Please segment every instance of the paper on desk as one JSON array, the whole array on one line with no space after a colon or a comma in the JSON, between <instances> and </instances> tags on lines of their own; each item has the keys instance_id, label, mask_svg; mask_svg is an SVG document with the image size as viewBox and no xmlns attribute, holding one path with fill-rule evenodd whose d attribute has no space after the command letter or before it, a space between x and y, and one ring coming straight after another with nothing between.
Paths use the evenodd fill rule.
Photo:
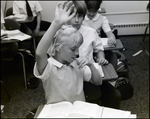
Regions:
<instances>
[{"instance_id":1,"label":"paper on desk","mask_svg":"<svg viewBox=\"0 0 150 119\"><path fill-rule=\"evenodd\" d=\"M102 45L105 47L115 47L115 45L109 45L108 42L108 38L101 38Z\"/></svg>"},{"instance_id":2,"label":"paper on desk","mask_svg":"<svg viewBox=\"0 0 150 119\"><path fill-rule=\"evenodd\" d=\"M22 33L23 34L19 34L12 36L8 36L8 38L4 38L3 40L8 40L15 39L21 41L26 40L31 38L32 37L26 34Z\"/></svg>"},{"instance_id":3,"label":"paper on desk","mask_svg":"<svg viewBox=\"0 0 150 119\"><path fill-rule=\"evenodd\" d=\"M23 21L27 19L27 15L21 14L17 14L15 15L11 15L4 18L5 19L15 19L17 21Z\"/></svg>"},{"instance_id":4,"label":"paper on desk","mask_svg":"<svg viewBox=\"0 0 150 119\"><path fill-rule=\"evenodd\" d=\"M19 31L21 30L4 30L6 31L2 30L1 31L2 34L6 34L9 36L5 38L2 40L7 40L16 39L21 41L26 40L30 38L31 38L31 36L23 33L21 32Z\"/></svg>"},{"instance_id":5,"label":"paper on desk","mask_svg":"<svg viewBox=\"0 0 150 119\"><path fill-rule=\"evenodd\" d=\"M102 66L97 63L94 63L95 68L97 69L100 74L101 77L104 77L104 72L103 74Z\"/></svg>"}]
</instances>

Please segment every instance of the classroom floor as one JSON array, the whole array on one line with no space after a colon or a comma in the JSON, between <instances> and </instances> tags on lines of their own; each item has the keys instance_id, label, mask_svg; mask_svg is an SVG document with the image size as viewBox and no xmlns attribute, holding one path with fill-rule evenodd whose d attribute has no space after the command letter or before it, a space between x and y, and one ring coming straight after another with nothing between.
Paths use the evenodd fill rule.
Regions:
<instances>
[{"instance_id":1,"label":"classroom floor","mask_svg":"<svg viewBox=\"0 0 150 119\"><path fill-rule=\"evenodd\" d=\"M28 115L30 111L36 108L41 104L44 104L45 102L44 92L41 81L38 87L34 89L25 89L24 84L23 74L20 61L18 57L17 59L17 63L13 62L2 62L1 65L1 78L6 85L9 93L10 93L12 100L9 100L4 89L2 85L1 86L1 105L4 105L3 113L1 113L1 118L25 118L27 114ZM143 36L122 36L118 38L120 38L125 48L125 50L121 52L126 55L126 57L128 61L130 70L129 75L130 82L132 85L134 89L134 96L127 100L121 101L121 105L120 109L124 110L131 111L132 114L137 114L137 118L149 118L149 57L144 51L139 54L135 56L131 56L141 50L143 50L143 48L140 42ZM26 64L27 77L33 76L33 69L30 64ZM145 42L146 48L149 52L149 36L147 36ZM30 58L26 60L30 61Z\"/></svg>"}]
</instances>

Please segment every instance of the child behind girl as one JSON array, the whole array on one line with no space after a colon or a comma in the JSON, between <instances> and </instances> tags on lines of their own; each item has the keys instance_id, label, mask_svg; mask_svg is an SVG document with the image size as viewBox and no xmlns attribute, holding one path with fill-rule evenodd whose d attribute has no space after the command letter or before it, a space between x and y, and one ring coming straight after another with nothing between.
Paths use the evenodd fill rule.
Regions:
<instances>
[{"instance_id":1,"label":"child behind girl","mask_svg":"<svg viewBox=\"0 0 150 119\"><path fill-rule=\"evenodd\" d=\"M86 26L89 26L95 29L100 37L101 37L102 33L101 35L101 29L103 29L103 30L106 35L107 38L108 36L108 43L109 45L113 45L116 44L116 39L114 34L113 34L109 25L108 19L104 16L98 13L98 9L99 9L102 2L102 0L94 0L96 1L89 0L85 0L85 2L87 9L87 13L84 20L82 24ZM115 53L111 51L105 51L105 55L107 60L112 64L115 70L117 69L117 57Z\"/></svg>"},{"instance_id":2,"label":"child behind girl","mask_svg":"<svg viewBox=\"0 0 150 119\"><path fill-rule=\"evenodd\" d=\"M97 85L101 85L102 81L99 74L94 65L94 63L90 62L85 62L82 58L78 58L79 52L78 54L78 49L83 42L83 38L81 34L74 28L73 27L68 25L63 26L65 24L76 15L76 10L72 4L72 2L65 2L57 5L56 11L55 13L55 17L51 25L47 31L42 38L38 45L36 53L36 61L34 69L34 75L42 80L43 86L45 93L46 103L55 103L63 101L68 101L73 103L73 102L78 100L83 101L85 101L85 98L83 90L83 80L88 81L93 83ZM51 51L50 56L50 58L47 57L47 53L48 49Z\"/></svg>"},{"instance_id":3,"label":"child behind girl","mask_svg":"<svg viewBox=\"0 0 150 119\"><path fill-rule=\"evenodd\" d=\"M97 31L98 35L101 36L101 32L102 28L104 32L105 33L109 40L109 42L108 42L111 46L111 44L115 44L116 43L116 39L110 28L108 19L104 16L98 13L98 11L101 5L102 1L103 0L98 0L94 1L90 0L85 0L85 2L87 9L87 16L86 14L85 18L83 22L83 25L89 26L93 28Z\"/></svg>"}]
</instances>

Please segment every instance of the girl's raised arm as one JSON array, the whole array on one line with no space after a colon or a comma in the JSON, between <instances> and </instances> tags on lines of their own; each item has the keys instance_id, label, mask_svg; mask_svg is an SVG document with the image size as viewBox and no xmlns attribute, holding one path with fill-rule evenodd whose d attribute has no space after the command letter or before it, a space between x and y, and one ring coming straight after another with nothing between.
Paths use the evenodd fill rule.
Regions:
<instances>
[{"instance_id":1,"label":"girl's raised arm","mask_svg":"<svg viewBox=\"0 0 150 119\"><path fill-rule=\"evenodd\" d=\"M57 5L55 13L55 16L54 20L53 20L51 25L46 32L40 41L37 47L36 54L37 67L40 74L42 74L48 62L47 59L47 51L49 48L55 34L60 28L63 24L65 24L75 16L76 12L76 10L71 1L69 2L64 2ZM72 12L73 11L75 12Z\"/></svg>"}]
</instances>

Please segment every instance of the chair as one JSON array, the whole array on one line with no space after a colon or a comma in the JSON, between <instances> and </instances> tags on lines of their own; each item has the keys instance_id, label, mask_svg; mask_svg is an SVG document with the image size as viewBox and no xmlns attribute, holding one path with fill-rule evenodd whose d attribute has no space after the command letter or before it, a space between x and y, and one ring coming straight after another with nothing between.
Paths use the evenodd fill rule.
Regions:
<instances>
[{"instance_id":1,"label":"chair","mask_svg":"<svg viewBox=\"0 0 150 119\"><path fill-rule=\"evenodd\" d=\"M3 56L5 57L1 57L1 60L10 61L12 61L15 57L16 55L20 55L22 60L22 64L23 72L24 80L25 88L27 88L27 84L26 73L25 65L24 56L21 52L20 49L17 49L17 50L14 55L10 56L12 55L7 56L9 55L4 56L6 55ZM18 23L13 19L5 19L5 24L4 24L6 28L6 30L12 30L19 29L20 31L20 27Z\"/></svg>"},{"instance_id":2,"label":"chair","mask_svg":"<svg viewBox=\"0 0 150 119\"><path fill-rule=\"evenodd\" d=\"M147 31L149 27L149 22L145 29L144 35L142 40L141 43L144 49L144 50L149 57L149 52L146 50L144 42L145 42L145 39ZM146 9L148 12L149 10L149 4L148 2Z\"/></svg>"},{"instance_id":3,"label":"chair","mask_svg":"<svg viewBox=\"0 0 150 119\"><path fill-rule=\"evenodd\" d=\"M13 8L11 7L7 9L6 13L6 17L12 15L13 15Z\"/></svg>"},{"instance_id":4,"label":"chair","mask_svg":"<svg viewBox=\"0 0 150 119\"><path fill-rule=\"evenodd\" d=\"M117 40L118 38L118 31L119 30L115 29L115 24L111 23L109 23L109 25L112 31L116 38ZM101 31L101 37L106 37L106 35L104 31L103 30L102 28Z\"/></svg>"},{"instance_id":5,"label":"chair","mask_svg":"<svg viewBox=\"0 0 150 119\"><path fill-rule=\"evenodd\" d=\"M15 21L17 20L11 19L5 19L5 24L4 24L6 29L9 30L14 30L19 29L20 31L20 24Z\"/></svg>"}]
</instances>

